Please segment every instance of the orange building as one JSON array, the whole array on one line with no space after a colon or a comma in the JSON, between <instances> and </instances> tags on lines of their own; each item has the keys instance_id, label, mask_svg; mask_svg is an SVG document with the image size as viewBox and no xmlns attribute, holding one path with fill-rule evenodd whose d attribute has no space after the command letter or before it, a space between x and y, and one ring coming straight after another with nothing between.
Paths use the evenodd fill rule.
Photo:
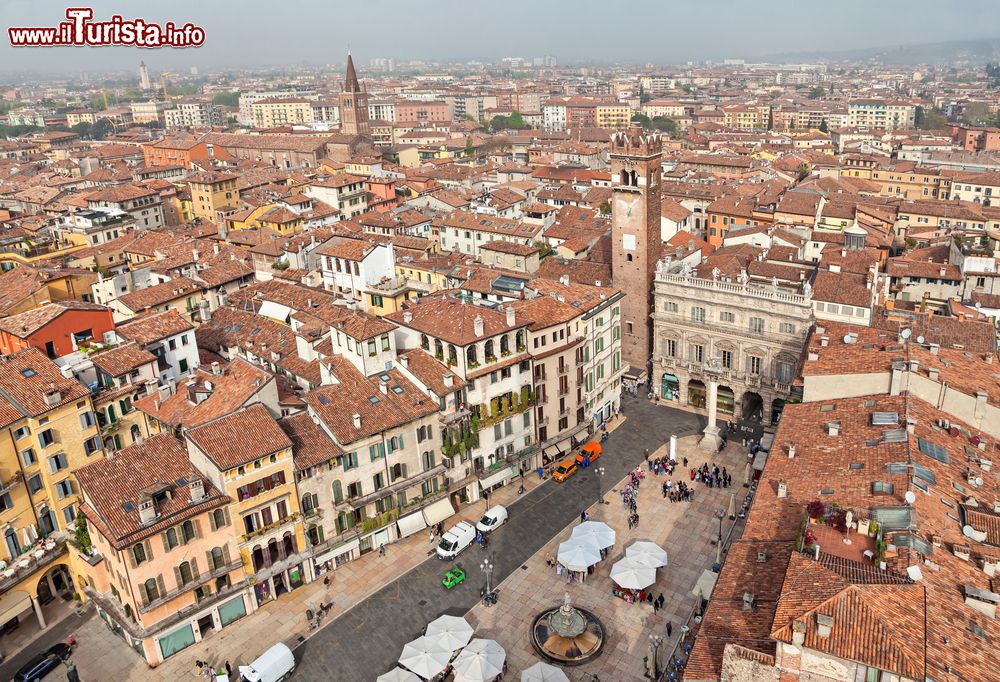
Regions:
<instances>
[{"instance_id":1,"label":"orange building","mask_svg":"<svg viewBox=\"0 0 1000 682\"><path fill-rule=\"evenodd\" d=\"M389 178L369 177L364 182L364 189L368 194L368 208L370 211L381 212L389 211L399 204L395 189L396 183L395 179Z\"/></svg>"},{"instance_id":2,"label":"orange building","mask_svg":"<svg viewBox=\"0 0 1000 682\"><path fill-rule=\"evenodd\" d=\"M762 222L754 217L755 202L753 198L748 198L735 195L728 195L720 198L708 205L706 209L706 219L707 225L706 234L707 240L713 248L721 247L728 232L736 226L753 226L758 225Z\"/></svg>"},{"instance_id":3,"label":"orange building","mask_svg":"<svg viewBox=\"0 0 1000 682\"><path fill-rule=\"evenodd\" d=\"M169 137L143 146L144 160L147 167L166 166L183 166L188 169L192 169L194 162L210 163L213 158L229 161L233 160L232 156L223 148L204 142L203 138L182 137L174 138Z\"/></svg>"},{"instance_id":4,"label":"orange building","mask_svg":"<svg viewBox=\"0 0 1000 682\"><path fill-rule=\"evenodd\" d=\"M5 355L33 346L43 351L51 358L61 357L77 350L81 344L91 341L102 342L104 334L114 328L113 316L110 308L92 303L69 300L47 303L31 310L0 319L0 353Z\"/></svg>"}]
</instances>

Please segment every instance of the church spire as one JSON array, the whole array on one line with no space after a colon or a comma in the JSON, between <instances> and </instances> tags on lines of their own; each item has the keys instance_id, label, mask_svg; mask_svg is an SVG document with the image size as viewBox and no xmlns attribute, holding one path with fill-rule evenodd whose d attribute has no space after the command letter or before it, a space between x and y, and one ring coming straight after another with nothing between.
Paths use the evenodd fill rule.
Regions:
<instances>
[{"instance_id":1,"label":"church spire","mask_svg":"<svg viewBox=\"0 0 1000 682\"><path fill-rule=\"evenodd\" d=\"M346 77L344 86L344 90L348 92L360 92L360 86L355 69L351 53L348 50L346 73Z\"/></svg>"}]
</instances>

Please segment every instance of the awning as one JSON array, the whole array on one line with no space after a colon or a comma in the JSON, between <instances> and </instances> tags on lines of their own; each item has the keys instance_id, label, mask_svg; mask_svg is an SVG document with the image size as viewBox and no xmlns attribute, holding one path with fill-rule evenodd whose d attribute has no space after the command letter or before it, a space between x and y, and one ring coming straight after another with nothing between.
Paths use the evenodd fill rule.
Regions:
<instances>
[{"instance_id":1,"label":"awning","mask_svg":"<svg viewBox=\"0 0 1000 682\"><path fill-rule=\"evenodd\" d=\"M572 440L570 437L559 442L557 447L560 453L567 453L571 451L572 447Z\"/></svg>"},{"instance_id":2,"label":"awning","mask_svg":"<svg viewBox=\"0 0 1000 682\"><path fill-rule=\"evenodd\" d=\"M357 551L360 547L360 542L358 538L354 540L344 543L333 548L314 557L313 561L317 564L321 564L343 554L353 551Z\"/></svg>"},{"instance_id":3,"label":"awning","mask_svg":"<svg viewBox=\"0 0 1000 682\"><path fill-rule=\"evenodd\" d=\"M692 591L695 596L699 596L705 599L709 599L713 591L718 578L718 574L712 571L706 569L702 573Z\"/></svg>"},{"instance_id":4,"label":"awning","mask_svg":"<svg viewBox=\"0 0 1000 682\"><path fill-rule=\"evenodd\" d=\"M285 323L292 311L290 307L271 301L264 301L259 310L259 314Z\"/></svg>"},{"instance_id":5,"label":"awning","mask_svg":"<svg viewBox=\"0 0 1000 682\"><path fill-rule=\"evenodd\" d=\"M433 526L443 521L451 516L455 513L449 498L445 497L424 508L422 512L427 526Z\"/></svg>"},{"instance_id":6,"label":"awning","mask_svg":"<svg viewBox=\"0 0 1000 682\"><path fill-rule=\"evenodd\" d=\"M21 590L15 590L6 593L0 599L0 623L6 623L24 611L31 608L31 599L28 593Z\"/></svg>"},{"instance_id":7,"label":"awning","mask_svg":"<svg viewBox=\"0 0 1000 682\"><path fill-rule=\"evenodd\" d=\"M512 478L514 474L514 469L511 467L506 467L487 477L480 479L479 483L483 490L488 490L499 484L503 483L504 484Z\"/></svg>"},{"instance_id":8,"label":"awning","mask_svg":"<svg viewBox=\"0 0 1000 682\"><path fill-rule=\"evenodd\" d=\"M396 521L401 539L427 528L427 524L421 512L417 512L406 516L401 517Z\"/></svg>"}]
</instances>

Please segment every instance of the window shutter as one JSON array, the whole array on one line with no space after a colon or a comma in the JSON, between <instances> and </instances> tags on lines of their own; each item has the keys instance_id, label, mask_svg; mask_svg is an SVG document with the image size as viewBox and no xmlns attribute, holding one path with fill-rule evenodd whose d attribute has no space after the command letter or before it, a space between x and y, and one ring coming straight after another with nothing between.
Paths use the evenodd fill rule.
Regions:
<instances>
[{"instance_id":1,"label":"window shutter","mask_svg":"<svg viewBox=\"0 0 1000 682\"><path fill-rule=\"evenodd\" d=\"M164 581L161 573L156 577L156 581L158 592L158 596L165 596L166 594L165 586Z\"/></svg>"},{"instance_id":2,"label":"window shutter","mask_svg":"<svg viewBox=\"0 0 1000 682\"><path fill-rule=\"evenodd\" d=\"M170 549L168 541L166 532L161 532L161 538L163 545L164 553L167 553Z\"/></svg>"},{"instance_id":3,"label":"window shutter","mask_svg":"<svg viewBox=\"0 0 1000 682\"><path fill-rule=\"evenodd\" d=\"M230 563L230 555L229 548L228 544L224 544L222 548L224 564L228 566Z\"/></svg>"},{"instance_id":4,"label":"window shutter","mask_svg":"<svg viewBox=\"0 0 1000 682\"><path fill-rule=\"evenodd\" d=\"M134 550L133 552L134 547L131 547L125 551L128 556L129 563L132 568L135 568L137 565L135 561Z\"/></svg>"},{"instance_id":5,"label":"window shutter","mask_svg":"<svg viewBox=\"0 0 1000 682\"><path fill-rule=\"evenodd\" d=\"M203 537L201 529L201 524L200 520L193 520L194 535L194 539L197 539Z\"/></svg>"},{"instance_id":6,"label":"window shutter","mask_svg":"<svg viewBox=\"0 0 1000 682\"><path fill-rule=\"evenodd\" d=\"M199 574L196 557L190 560L192 578L195 582L198 578Z\"/></svg>"},{"instance_id":7,"label":"window shutter","mask_svg":"<svg viewBox=\"0 0 1000 682\"><path fill-rule=\"evenodd\" d=\"M150 601L150 597L147 592L146 583L142 583L140 591L139 589L141 600L141 605L144 607L148 605Z\"/></svg>"},{"instance_id":8,"label":"window shutter","mask_svg":"<svg viewBox=\"0 0 1000 682\"><path fill-rule=\"evenodd\" d=\"M146 555L146 561L152 561L154 557L151 548L151 543L148 539L142 544L144 544Z\"/></svg>"},{"instance_id":9,"label":"window shutter","mask_svg":"<svg viewBox=\"0 0 1000 682\"><path fill-rule=\"evenodd\" d=\"M399 445L399 449L403 449L405 447L404 436L403 434L400 434L398 438Z\"/></svg>"},{"instance_id":10,"label":"window shutter","mask_svg":"<svg viewBox=\"0 0 1000 682\"><path fill-rule=\"evenodd\" d=\"M404 462L402 465L402 469L401 474L402 474L402 478L406 478L407 476L407 466Z\"/></svg>"},{"instance_id":11,"label":"window shutter","mask_svg":"<svg viewBox=\"0 0 1000 682\"><path fill-rule=\"evenodd\" d=\"M206 556L207 566L210 573L214 568L212 554L211 549L206 552Z\"/></svg>"},{"instance_id":12,"label":"window shutter","mask_svg":"<svg viewBox=\"0 0 1000 682\"><path fill-rule=\"evenodd\" d=\"M225 525L228 526L231 524L230 516L229 512L228 507L225 507L224 509L223 507Z\"/></svg>"},{"instance_id":13,"label":"window shutter","mask_svg":"<svg viewBox=\"0 0 1000 682\"><path fill-rule=\"evenodd\" d=\"M174 569L176 585L179 587L183 586L183 581L180 569L178 566L175 566Z\"/></svg>"},{"instance_id":14,"label":"window shutter","mask_svg":"<svg viewBox=\"0 0 1000 682\"><path fill-rule=\"evenodd\" d=\"M284 471L280 471L276 474L278 480L281 485L285 484L286 480Z\"/></svg>"},{"instance_id":15,"label":"window shutter","mask_svg":"<svg viewBox=\"0 0 1000 682\"><path fill-rule=\"evenodd\" d=\"M214 532L217 528L215 520L215 516L214 511L208 514L209 523L210 527L210 530Z\"/></svg>"},{"instance_id":16,"label":"window shutter","mask_svg":"<svg viewBox=\"0 0 1000 682\"><path fill-rule=\"evenodd\" d=\"M374 462L376 458L376 451L375 446L374 444L369 446L370 462Z\"/></svg>"}]
</instances>

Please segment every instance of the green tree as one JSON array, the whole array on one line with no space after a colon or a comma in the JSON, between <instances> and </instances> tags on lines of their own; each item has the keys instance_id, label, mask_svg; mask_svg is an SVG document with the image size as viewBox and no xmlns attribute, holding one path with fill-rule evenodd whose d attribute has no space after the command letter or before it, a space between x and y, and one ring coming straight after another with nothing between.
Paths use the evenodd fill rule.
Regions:
<instances>
[{"instance_id":1,"label":"green tree","mask_svg":"<svg viewBox=\"0 0 1000 682\"><path fill-rule=\"evenodd\" d=\"M553 251L552 248L548 242L542 239L534 241L534 246L540 250L540 259L543 259L551 255Z\"/></svg>"},{"instance_id":2,"label":"green tree","mask_svg":"<svg viewBox=\"0 0 1000 682\"><path fill-rule=\"evenodd\" d=\"M213 104L223 106L228 106L233 107L238 105L240 94L237 90L232 92L221 92L215 93L212 100Z\"/></svg>"},{"instance_id":3,"label":"green tree","mask_svg":"<svg viewBox=\"0 0 1000 682\"><path fill-rule=\"evenodd\" d=\"M826 119L823 119L819 127L819 131L823 133L828 133L829 129L828 130L828 125Z\"/></svg>"},{"instance_id":4,"label":"green tree","mask_svg":"<svg viewBox=\"0 0 1000 682\"><path fill-rule=\"evenodd\" d=\"M471 137L466 137L466 143L464 153L465 157L469 158L473 157L475 153L475 149L473 145Z\"/></svg>"},{"instance_id":5,"label":"green tree","mask_svg":"<svg viewBox=\"0 0 1000 682\"><path fill-rule=\"evenodd\" d=\"M634 114L630 120L634 123L638 123L644 128L650 128L651 121L649 117L643 114L639 113L640 114Z\"/></svg>"},{"instance_id":6,"label":"green tree","mask_svg":"<svg viewBox=\"0 0 1000 682\"><path fill-rule=\"evenodd\" d=\"M84 553L89 553L92 548L92 544L84 515L78 513L75 520L74 527L74 539L77 547Z\"/></svg>"},{"instance_id":7,"label":"green tree","mask_svg":"<svg viewBox=\"0 0 1000 682\"><path fill-rule=\"evenodd\" d=\"M654 116L650 122L650 126L654 129L666 132L672 137L677 137L679 133L679 128L677 122L672 119L661 116Z\"/></svg>"},{"instance_id":8,"label":"green tree","mask_svg":"<svg viewBox=\"0 0 1000 682\"><path fill-rule=\"evenodd\" d=\"M811 88L808 94L808 99L818 99L826 95L826 92L824 88L818 86Z\"/></svg>"}]
</instances>

